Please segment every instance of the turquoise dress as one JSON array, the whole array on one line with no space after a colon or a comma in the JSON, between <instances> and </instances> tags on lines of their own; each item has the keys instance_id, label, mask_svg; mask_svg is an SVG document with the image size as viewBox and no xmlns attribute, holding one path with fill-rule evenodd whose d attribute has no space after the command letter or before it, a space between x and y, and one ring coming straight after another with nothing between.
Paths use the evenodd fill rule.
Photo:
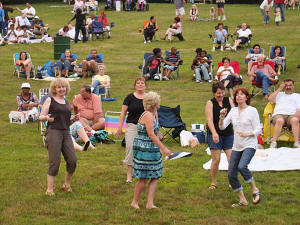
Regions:
<instances>
[{"instance_id":1,"label":"turquoise dress","mask_svg":"<svg viewBox=\"0 0 300 225\"><path fill-rule=\"evenodd\" d=\"M137 126L138 135L135 138L133 144L133 177L136 178L149 179L153 179L162 177L162 162L161 153L159 147L154 143L152 141L148 135L146 129L145 125L138 123ZM154 133L156 134L159 130L159 126L157 121L153 121L154 127Z\"/></svg>"}]
</instances>

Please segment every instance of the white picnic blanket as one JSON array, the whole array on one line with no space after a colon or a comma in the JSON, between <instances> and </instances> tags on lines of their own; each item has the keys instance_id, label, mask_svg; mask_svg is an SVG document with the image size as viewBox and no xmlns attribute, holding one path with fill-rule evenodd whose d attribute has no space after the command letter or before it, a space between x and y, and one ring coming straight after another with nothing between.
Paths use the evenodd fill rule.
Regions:
<instances>
[{"instance_id":1,"label":"white picnic blanket","mask_svg":"<svg viewBox=\"0 0 300 225\"><path fill-rule=\"evenodd\" d=\"M32 78L33 80L44 81L51 81L57 78L55 77L48 76L46 77L42 78L44 79ZM76 81L80 79L81 78L77 77L75 78L67 78L67 79L69 82Z\"/></svg>"},{"instance_id":2,"label":"white picnic blanket","mask_svg":"<svg viewBox=\"0 0 300 225\"><path fill-rule=\"evenodd\" d=\"M271 148L263 150L257 150L255 155L251 161L248 168L252 171L279 171L296 170L300 170L300 148L290 148L282 147L277 149ZM221 153L221 158L219 166L219 170L228 170L228 164L225 153ZM207 163L203 164L203 169L210 170L212 160L210 159ZM208 155L210 155L210 148L206 149Z\"/></svg>"}]
</instances>

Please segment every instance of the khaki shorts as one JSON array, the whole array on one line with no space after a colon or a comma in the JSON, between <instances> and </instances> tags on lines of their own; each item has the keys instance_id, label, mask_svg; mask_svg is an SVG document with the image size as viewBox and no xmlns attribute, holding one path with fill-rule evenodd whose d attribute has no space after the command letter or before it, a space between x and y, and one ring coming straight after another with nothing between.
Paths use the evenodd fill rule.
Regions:
<instances>
[{"instance_id":1,"label":"khaki shorts","mask_svg":"<svg viewBox=\"0 0 300 225\"><path fill-rule=\"evenodd\" d=\"M137 135L137 125L132 123L128 123L127 126L125 135L126 147L126 152L125 159L122 161L127 165L133 166L133 143L134 139Z\"/></svg>"},{"instance_id":2,"label":"khaki shorts","mask_svg":"<svg viewBox=\"0 0 300 225\"><path fill-rule=\"evenodd\" d=\"M295 116L291 115L286 115L279 114L275 115L272 119L272 124L275 125L277 120L280 118L283 118L284 120L284 125L282 126L286 126L291 127L291 122L290 124L291 119Z\"/></svg>"},{"instance_id":3,"label":"khaki shorts","mask_svg":"<svg viewBox=\"0 0 300 225\"><path fill-rule=\"evenodd\" d=\"M176 16L183 15L181 16L185 15L185 11L184 7L182 7L180 8L175 10Z\"/></svg>"},{"instance_id":4,"label":"khaki shorts","mask_svg":"<svg viewBox=\"0 0 300 225\"><path fill-rule=\"evenodd\" d=\"M90 120L82 117L79 119L81 120L89 126L92 127L94 123L94 120ZM105 118L101 117L100 116L99 121L104 119Z\"/></svg>"}]
</instances>

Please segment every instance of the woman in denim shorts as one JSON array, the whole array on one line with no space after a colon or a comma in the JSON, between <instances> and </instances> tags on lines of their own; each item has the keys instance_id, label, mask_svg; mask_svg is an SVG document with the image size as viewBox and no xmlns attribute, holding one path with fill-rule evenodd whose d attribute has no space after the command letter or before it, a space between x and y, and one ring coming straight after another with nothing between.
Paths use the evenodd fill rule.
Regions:
<instances>
[{"instance_id":1,"label":"woman in denim shorts","mask_svg":"<svg viewBox=\"0 0 300 225\"><path fill-rule=\"evenodd\" d=\"M211 176L212 180L209 189L216 189L216 179L219 165L220 161L221 152L223 149L229 162L231 154L231 149L233 145L233 129L231 124L224 130L219 129L219 125L220 110L226 108L228 113L234 105L231 99L225 96L225 88L223 83L219 82L212 85L212 90L214 97L206 103L206 107L205 109L206 113L206 117L208 125L208 133L207 137L208 141L208 145L210 149L212 158L211 171Z\"/></svg>"}]
</instances>

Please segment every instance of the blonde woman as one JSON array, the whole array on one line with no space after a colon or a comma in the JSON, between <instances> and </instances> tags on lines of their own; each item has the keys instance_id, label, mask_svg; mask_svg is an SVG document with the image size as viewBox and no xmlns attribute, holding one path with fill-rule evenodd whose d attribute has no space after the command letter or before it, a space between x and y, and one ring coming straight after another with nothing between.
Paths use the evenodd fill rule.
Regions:
<instances>
[{"instance_id":1,"label":"blonde woman","mask_svg":"<svg viewBox=\"0 0 300 225\"><path fill-rule=\"evenodd\" d=\"M148 181L149 181L148 188L148 197L147 201L146 208L150 209L157 208L153 202L159 178L162 177L162 152L168 156L172 156L170 150L162 144L159 138L159 127L157 115L157 110L160 106L160 97L157 93L153 92L145 93L143 100L143 104L145 111L141 116L139 120L137 125L137 129L138 133L134 140L133 145L133 177L139 179L135 186L134 195L131 205L134 208L138 209L139 207L138 203L139 197Z\"/></svg>"},{"instance_id":2,"label":"blonde woman","mask_svg":"<svg viewBox=\"0 0 300 225\"><path fill-rule=\"evenodd\" d=\"M193 21L197 20L198 16L198 10L196 5L194 4L193 4L190 10L190 20Z\"/></svg>"},{"instance_id":3,"label":"blonde woman","mask_svg":"<svg viewBox=\"0 0 300 225\"><path fill-rule=\"evenodd\" d=\"M69 102L64 98L70 90L70 86L68 81L64 78L57 78L51 82L50 87L50 91L51 97L48 97L43 105L39 120L44 121L48 121L46 133L46 140L49 158L49 165L47 175L47 186L46 195L53 196L54 194L53 188L54 184L54 177L58 174L61 158L62 153L66 162L66 171L65 182L62 187L63 191L70 192L72 191L70 184L72 176L75 171L77 158L75 152L69 129L70 124L71 112L71 108Z\"/></svg>"}]
</instances>

